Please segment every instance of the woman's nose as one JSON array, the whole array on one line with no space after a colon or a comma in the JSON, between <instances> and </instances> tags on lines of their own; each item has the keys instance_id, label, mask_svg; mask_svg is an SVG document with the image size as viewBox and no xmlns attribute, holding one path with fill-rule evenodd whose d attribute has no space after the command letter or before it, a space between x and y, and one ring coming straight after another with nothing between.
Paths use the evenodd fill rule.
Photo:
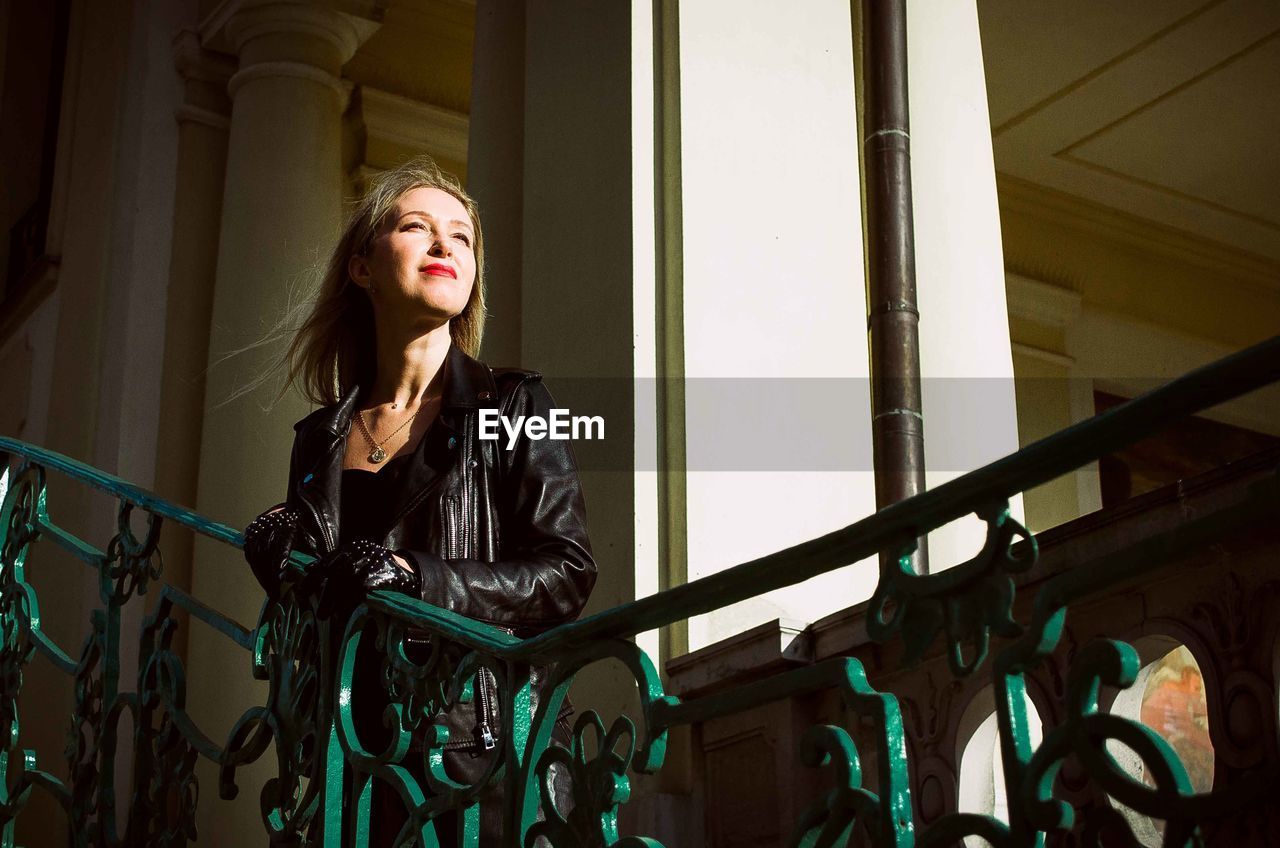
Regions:
<instances>
[{"instance_id":1,"label":"woman's nose","mask_svg":"<svg viewBox=\"0 0 1280 848\"><path fill-rule=\"evenodd\" d=\"M442 257L451 255L451 250L448 244L448 240L441 237L435 237L429 251L433 255Z\"/></svg>"}]
</instances>

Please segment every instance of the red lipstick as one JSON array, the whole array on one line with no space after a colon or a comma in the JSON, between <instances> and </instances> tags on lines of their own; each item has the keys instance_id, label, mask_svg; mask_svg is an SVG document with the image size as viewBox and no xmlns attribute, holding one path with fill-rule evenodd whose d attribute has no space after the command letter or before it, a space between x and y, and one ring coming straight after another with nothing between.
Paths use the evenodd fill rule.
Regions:
<instances>
[{"instance_id":1,"label":"red lipstick","mask_svg":"<svg viewBox=\"0 0 1280 848\"><path fill-rule=\"evenodd\" d=\"M444 264L435 263L427 265L423 270L426 274L433 275L446 275L454 279L457 279L457 273L453 268Z\"/></svg>"}]
</instances>

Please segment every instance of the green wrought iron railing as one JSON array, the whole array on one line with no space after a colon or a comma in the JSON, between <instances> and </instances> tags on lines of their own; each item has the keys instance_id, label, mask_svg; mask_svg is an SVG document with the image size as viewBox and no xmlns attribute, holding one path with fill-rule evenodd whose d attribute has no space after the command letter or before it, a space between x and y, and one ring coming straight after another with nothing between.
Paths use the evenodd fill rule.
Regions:
<instances>
[{"instance_id":1,"label":"green wrought iron railing","mask_svg":"<svg viewBox=\"0 0 1280 848\"><path fill-rule=\"evenodd\" d=\"M1140 576L1159 560L1103 561L1063 572L1037 584L1030 620L1014 620L1015 576L1035 567L1036 540L1009 515L1008 498L1101 457L1177 419L1280 380L1280 337L1275 337L975 471L817 539L526 639L397 594L373 592L345 622L322 620L290 596L266 605L251 632L164 581L156 547L166 520L235 547L239 533L67 457L11 439L0 438L5 461L0 522L0 723L5 735L0 760L0 845L12 846L15 822L34 791L50 793L66 811L76 845L173 846L195 839L195 763L202 757L220 767L219 795L234 795L237 769L274 748L280 773L260 790L264 831L274 844L366 846L372 782L387 783L412 813L399 840L437 846L436 816L456 810L459 845L477 844L479 795L501 782L507 844L657 846L652 838L618 835L618 810L629 798L630 775L661 769L668 730L818 689L838 689L849 712L875 728L876 751L859 751L846 727L815 725L803 739L807 763L829 768L835 781L793 825L792 845L943 846L974 835L998 846L1033 846L1074 832L1085 845L1098 839L1100 822L1082 821L1055 793L1055 775L1069 756L1110 796L1139 813L1164 820L1164 845L1198 845L1204 825L1253 804L1280 775L1264 769L1235 785L1196 795L1174 750L1150 727L1099 708L1100 687L1130 687L1138 671L1137 652L1127 643L1101 639L1079 651L1068 673L1065 719L1033 747L1028 730L1023 676L1055 651L1072 601ZM908 780L909 760L900 705L892 693L874 690L856 658L836 658L684 702L666 693L654 663L629 637L875 556L887 551L866 620L871 639L902 644L905 663L941 641L956 678L988 670L994 688L1008 817L949 812L922 828ZM205 734L186 712L184 663L172 645L178 609L227 635L250 655L248 672L270 684L266 702L245 712L222 745ZM27 576L27 554L38 541L56 545L97 570L101 605L77 660L42 629L39 599ZM497 680L501 715L510 717L496 757L474 784L458 785L442 768L447 731L431 724L440 707L469 697L482 668ZM73 680L75 693L64 781L23 746L19 709L24 670L37 654ZM601 661L620 661L633 675L641 704L636 719L618 715L609 726L591 709L577 717L570 749L550 745L552 729L575 674ZM353 720L350 693L357 648L373 627L397 727L385 751L366 750ZM50 518L45 478L62 474L118 500L118 530L103 549L77 538ZM973 512L987 524L986 542L971 560L936 574L917 576L908 567L915 538ZM1178 535L1182 544L1279 517L1280 487L1272 475L1224 519L1189 517ZM131 690L121 678L121 611L158 583L160 600L141 631L137 678ZM127 811L116 808L115 756L122 748L132 751L133 776ZM426 661L412 662L405 643L412 628L463 650L436 650ZM1140 757L1154 786L1132 778L1109 753L1108 741L1120 741ZM573 806L558 809L545 784L553 764L569 773ZM530 711L530 665L552 666L551 694ZM116 738L122 710L132 714L132 739ZM141 539L129 524L135 510L147 515ZM875 768L864 777L860 761L870 753ZM988 658L992 634L1004 647Z\"/></svg>"}]
</instances>

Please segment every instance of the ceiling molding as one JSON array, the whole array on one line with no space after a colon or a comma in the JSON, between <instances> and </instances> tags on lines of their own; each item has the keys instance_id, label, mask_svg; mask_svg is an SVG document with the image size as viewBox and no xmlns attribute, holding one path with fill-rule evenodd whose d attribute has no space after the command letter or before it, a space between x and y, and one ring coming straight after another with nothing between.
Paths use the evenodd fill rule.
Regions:
<instances>
[{"instance_id":1,"label":"ceiling molding","mask_svg":"<svg viewBox=\"0 0 1280 848\"><path fill-rule=\"evenodd\" d=\"M1076 364L1076 358L1031 345L1018 342L1011 342L1011 351L1016 356L1020 356L1069 369Z\"/></svg>"},{"instance_id":2,"label":"ceiling molding","mask_svg":"<svg viewBox=\"0 0 1280 848\"><path fill-rule=\"evenodd\" d=\"M1056 286L1015 273L1006 272L1006 297L1010 316L1053 327L1068 328L1077 318L1081 309L1081 295L1074 291Z\"/></svg>"},{"instance_id":3,"label":"ceiling molding","mask_svg":"<svg viewBox=\"0 0 1280 848\"><path fill-rule=\"evenodd\" d=\"M1116 240L1275 288L1280 280L1280 207L1266 187L1276 181L1277 161L1271 153L1280 88L1274 86L1280 55L1280 3L1251 0L1174 0L1159 4L1112 4L1094 0L1072 16L1051 3L1032 11L1022 0L982 0L990 27L982 33L992 101L994 158L1000 173L1120 212L1107 218L1126 230ZM1027 83L1027 68L1034 68L1040 84ZM1131 226L1134 219L1152 223L1151 227Z\"/></svg>"},{"instance_id":4,"label":"ceiling molding","mask_svg":"<svg viewBox=\"0 0 1280 848\"><path fill-rule=\"evenodd\" d=\"M469 135L469 119L467 115L367 86L361 86L361 116L369 137L389 142L418 152L465 163L467 159ZM372 167L380 167L380 163L369 162Z\"/></svg>"},{"instance_id":5,"label":"ceiling molding","mask_svg":"<svg viewBox=\"0 0 1280 848\"><path fill-rule=\"evenodd\" d=\"M1209 0L1206 3L1171 21L1062 87L1025 107L993 128L993 137L997 137L1038 114L1138 55L1160 40L1181 29L1207 13L1225 0Z\"/></svg>"},{"instance_id":6,"label":"ceiling molding","mask_svg":"<svg viewBox=\"0 0 1280 848\"><path fill-rule=\"evenodd\" d=\"M1029 216L1087 233L1092 237L1128 247L1154 256L1203 268L1247 283L1272 289L1280 289L1280 262L1223 244L1189 232L1154 222L1126 212L1002 173L997 173L997 187L1001 213Z\"/></svg>"}]
</instances>

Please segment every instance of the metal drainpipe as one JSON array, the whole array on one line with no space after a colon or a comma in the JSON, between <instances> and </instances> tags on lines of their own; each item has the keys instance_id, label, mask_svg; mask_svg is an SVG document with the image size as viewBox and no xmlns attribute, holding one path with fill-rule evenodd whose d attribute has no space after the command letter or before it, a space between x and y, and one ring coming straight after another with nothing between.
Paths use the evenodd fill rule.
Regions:
<instances>
[{"instance_id":1,"label":"metal drainpipe","mask_svg":"<svg viewBox=\"0 0 1280 848\"><path fill-rule=\"evenodd\" d=\"M879 509L925 490L924 448L910 163L906 22L906 0L863 0L862 28L865 90L864 148L869 280L869 317L873 450L877 509ZM915 573L928 574L927 541L922 538L911 562Z\"/></svg>"}]
</instances>

